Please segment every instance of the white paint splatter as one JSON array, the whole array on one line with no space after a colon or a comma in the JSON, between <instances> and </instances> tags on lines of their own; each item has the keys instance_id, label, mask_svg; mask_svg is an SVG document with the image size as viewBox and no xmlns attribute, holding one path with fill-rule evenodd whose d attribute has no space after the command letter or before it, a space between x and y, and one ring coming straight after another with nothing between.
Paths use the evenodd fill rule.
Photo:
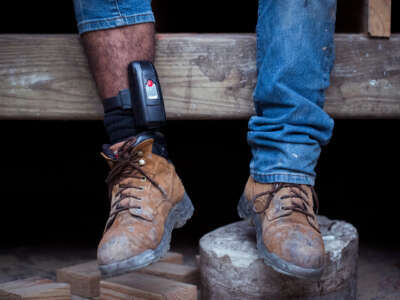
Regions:
<instances>
[{"instance_id":1,"label":"white paint splatter","mask_svg":"<svg viewBox=\"0 0 400 300\"><path fill-rule=\"evenodd\" d=\"M334 240L335 238L335 236L331 235L325 235L327 236L323 236L323 240L325 241Z\"/></svg>"},{"instance_id":2,"label":"white paint splatter","mask_svg":"<svg viewBox=\"0 0 400 300\"><path fill-rule=\"evenodd\" d=\"M27 75L8 76L8 81L11 86L21 86L25 87L30 86L52 80L54 78L49 74L31 74Z\"/></svg>"}]
</instances>

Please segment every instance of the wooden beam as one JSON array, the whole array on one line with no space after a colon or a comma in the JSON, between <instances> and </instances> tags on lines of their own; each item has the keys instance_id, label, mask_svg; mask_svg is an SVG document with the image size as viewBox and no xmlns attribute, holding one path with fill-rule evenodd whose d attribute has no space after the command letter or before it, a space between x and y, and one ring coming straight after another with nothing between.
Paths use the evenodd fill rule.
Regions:
<instances>
[{"instance_id":1,"label":"wooden beam","mask_svg":"<svg viewBox=\"0 0 400 300\"><path fill-rule=\"evenodd\" d=\"M158 34L157 38L156 65L163 89L168 119L245 119L254 113L252 95L256 80L255 53L255 34ZM0 115L0 119L49 119L72 120L100 120L103 116L102 108L77 35L0 35ZM339 34L335 36L336 48L336 63L332 75L331 86L327 91L326 111L336 118L400 118L400 35L396 34L389 40L373 40L362 34Z\"/></svg>"},{"instance_id":2,"label":"wooden beam","mask_svg":"<svg viewBox=\"0 0 400 300\"><path fill-rule=\"evenodd\" d=\"M391 29L391 0L369 0L369 9L368 26L368 30L371 36L380 37L390 37Z\"/></svg>"}]
</instances>

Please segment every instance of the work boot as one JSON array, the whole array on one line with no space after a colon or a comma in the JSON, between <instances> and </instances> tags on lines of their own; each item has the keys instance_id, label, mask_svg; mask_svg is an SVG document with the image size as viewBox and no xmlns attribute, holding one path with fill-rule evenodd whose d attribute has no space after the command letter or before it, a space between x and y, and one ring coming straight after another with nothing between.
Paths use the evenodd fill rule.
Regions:
<instances>
[{"instance_id":1,"label":"work boot","mask_svg":"<svg viewBox=\"0 0 400 300\"><path fill-rule=\"evenodd\" d=\"M314 211L314 200L318 207L318 201L314 189L310 186L301 184L281 183L263 184L255 181L250 177L246 185L244 193L241 198L238 207L238 214L245 219L251 219L256 229L257 247L259 253L265 263L277 271L292 276L303 278L319 278L323 272L325 251L324 245Z\"/></svg>"},{"instance_id":2,"label":"work boot","mask_svg":"<svg viewBox=\"0 0 400 300\"><path fill-rule=\"evenodd\" d=\"M98 247L97 257L100 270L104 274L118 274L143 267L163 257L169 251L172 230L183 226L193 213L193 206L185 191L172 163L168 160L163 136L159 133L151 132L145 132L112 146L104 145L102 155L106 160L111 169L106 181L108 185L111 202L110 214L106 224L103 237Z\"/></svg>"}]
</instances>

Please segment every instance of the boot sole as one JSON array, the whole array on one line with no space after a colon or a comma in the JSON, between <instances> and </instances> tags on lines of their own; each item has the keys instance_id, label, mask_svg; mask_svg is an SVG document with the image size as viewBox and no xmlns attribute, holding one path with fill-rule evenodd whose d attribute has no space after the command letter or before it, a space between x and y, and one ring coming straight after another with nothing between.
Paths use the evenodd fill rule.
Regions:
<instances>
[{"instance_id":1,"label":"boot sole","mask_svg":"<svg viewBox=\"0 0 400 300\"><path fill-rule=\"evenodd\" d=\"M154 249L148 249L138 255L125 260L105 265L99 265L99 268L102 274L107 277L111 276L119 275L127 272L145 267L152 263L157 261L164 256L165 256L170 248L172 230L176 228L180 228L185 225L186 221L190 219L193 214L194 208L190 199L185 192L183 199L174 206L169 213L164 227L164 231L160 244Z\"/></svg>"},{"instance_id":2,"label":"boot sole","mask_svg":"<svg viewBox=\"0 0 400 300\"><path fill-rule=\"evenodd\" d=\"M257 249L259 254L263 259L265 264L271 267L276 271L287 275L305 279L319 279L323 272L324 267L318 268L303 268L288 262L284 260L275 254L269 251L265 246L263 242L262 235L262 230L261 219L259 215L254 212L248 201L244 195L242 195L239 202L237 209L239 215L242 219L251 220L255 226L256 232Z\"/></svg>"}]
</instances>

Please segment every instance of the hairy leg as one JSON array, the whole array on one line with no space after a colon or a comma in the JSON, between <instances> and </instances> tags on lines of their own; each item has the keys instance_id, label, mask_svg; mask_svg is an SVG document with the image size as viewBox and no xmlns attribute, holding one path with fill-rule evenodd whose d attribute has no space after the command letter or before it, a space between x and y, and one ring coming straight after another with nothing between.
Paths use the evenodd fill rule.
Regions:
<instances>
[{"instance_id":1,"label":"hairy leg","mask_svg":"<svg viewBox=\"0 0 400 300\"><path fill-rule=\"evenodd\" d=\"M120 90L128 89L128 80L127 67L130 62L136 60L154 61L154 23L141 23L117 28L87 32L82 35L82 42L87 55L90 67L97 86L100 97L105 99L116 96Z\"/></svg>"}]
</instances>

